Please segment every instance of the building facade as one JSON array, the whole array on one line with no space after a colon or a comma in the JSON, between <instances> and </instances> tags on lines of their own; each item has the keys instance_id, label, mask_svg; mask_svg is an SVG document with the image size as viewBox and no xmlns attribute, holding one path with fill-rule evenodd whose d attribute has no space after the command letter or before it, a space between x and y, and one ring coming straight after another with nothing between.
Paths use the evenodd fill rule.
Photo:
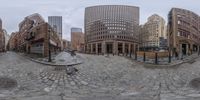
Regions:
<instances>
[{"instance_id":1,"label":"building facade","mask_svg":"<svg viewBox=\"0 0 200 100\"><path fill-rule=\"evenodd\" d=\"M134 53L138 47L139 39L138 33L139 29L139 7L120 5L100 5L102 6L97 6L87 7L85 10L85 49L86 53L102 54L109 53L117 54L122 53L122 54L127 53Z\"/></svg>"},{"instance_id":2,"label":"building facade","mask_svg":"<svg viewBox=\"0 0 200 100\"><path fill-rule=\"evenodd\" d=\"M84 33L83 33L81 28L71 28L71 44L72 50L76 50L80 52L84 52Z\"/></svg>"},{"instance_id":3,"label":"building facade","mask_svg":"<svg viewBox=\"0 0 200 100\"><path fill-rule=\"evenodd\" d=\"M6 49L7 45L7 42L8 38L9 38L7 33L5 29L3 29L2 25L2 21L0 18L0 52L4 52L8 49Z\"/></svg>"},{"instance_id":4,"label":"building facade","mask_svg":"<svg viewBox=\"0 0 200 100\"><path fill-rule=\"evenodd\" d=\"M60 51L61 49L61 41L58 35L49 24L45 22L43 18L38 14L37 13L26 17L25 18L19 25L19 32L12 33L11 37L9 41L9 46L10 50L13 50L26 53L30 53L43 55L44 57L49 55L48 52L50 48L51 52L51 53L55 53ZM50 43L50 47L49 46Z\"/></svg>"},{"instance_id":5,"label":"building facade","mask_svg":"<svg viewBox=\"0 0 200 100\"><path fill-rule=\"evenodd\" d=\"M49 16L48 19L48 23L58 35L61 40L62 40L62 16ZM61 41L61 49L63 49L62 45L63 45Z\"/></svg>"},{"instance_id":6,"label":"building facade","mask_svg":"<svg viewBox=\"0 0 200 100\"><path fill-rule=\"evenodd\" d=\"M57 32L61 40L62 38L62 16L49 16L48 19L49 26L50 24L51 26L54 30L56 32Z\"/></svg>"},{"instance_id":7,"label":"building facade","mask_svg":"<svg viewBox=\"0 0 200 100\"><path fill-rule=\"evenodd\" d=\"M184 55L189 55L193 53L198 51L199 50L200 40L200 19L199 15L198 15L191 11L184 9L176 8L172 8L168 15L168 34L169 44L169 48L173 55L177 55L180 57L182 57Z\"/></svg>"},{"instance_id":8,"label":"building facade","mask_svg":"<svg viewBox=\"0 0 200 100\"><path fill-rule=\"evenodd\" d=\"M153 14L153 15L149 17L147 22L146 22L142 28L143 32L139 34L142 35L143 40L141 45L140 47L146 50L156 50L163 49L167 47L167 43L166 46L163 42L166 40L167 40L165 21L162 17L156 14Z\"/></svg>"},{"instance_id":9,"label":"building facade","mask_svg":"<svg viewBox=\"0 0 200 100\"><path fill-rule=\"evenodd\" d=\"M8 50L13 51L15 51L16 47L17 49L17 45L18 41L17 43L18 37L17 35L19 34L16 32L12 32L9 39L8 44Z\"/></svg>"},{"instance_id":10,"label":"building facade","mask_svg":"<svg viewBox=\"0 0 200 100\"><path fill-rule=\"evenodd\" d=\"M71 42L67 40L63 39L63 49L66 50L70 50L71 48Z\"/></svg>"}]
</instances>

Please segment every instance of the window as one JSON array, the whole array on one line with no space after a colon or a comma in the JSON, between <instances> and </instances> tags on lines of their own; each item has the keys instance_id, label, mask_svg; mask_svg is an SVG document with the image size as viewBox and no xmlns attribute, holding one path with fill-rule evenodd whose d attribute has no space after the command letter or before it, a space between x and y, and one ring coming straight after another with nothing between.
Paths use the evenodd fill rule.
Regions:
<instances>
[{"instance_id":1,"label":"window","mask_svg":"<svg viewBox=\"0 0 200 100\"><path fill-rule=\"evenodd\" d=\"M181 24L181 21L179 19L178 24Z\"/></svg>"},{"instance_id":2,"label":"window","mask_svg":"<svg viewBox=\"0 0 200 100\"><path fill-rule=\"evenodd\" d=\"M177 36L180 36L180 32L178 30Z\"/></svg>"}]
</instances>

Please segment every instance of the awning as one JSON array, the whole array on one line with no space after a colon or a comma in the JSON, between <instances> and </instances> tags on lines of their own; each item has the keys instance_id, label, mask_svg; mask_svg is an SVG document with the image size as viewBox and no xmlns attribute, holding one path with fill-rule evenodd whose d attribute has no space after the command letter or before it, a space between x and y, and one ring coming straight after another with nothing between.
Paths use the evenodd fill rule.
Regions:
<instances>
[{"instance_id":1,"label":"awning","mask_svg":"<svg viewBox=\"0 0 200 100\"><path fill-rule=\"evenodd\" d=\"M57 43L53 42L55 41L50 40L50 44L56 46L57 46Z\"/></svg>"}]
</instances>

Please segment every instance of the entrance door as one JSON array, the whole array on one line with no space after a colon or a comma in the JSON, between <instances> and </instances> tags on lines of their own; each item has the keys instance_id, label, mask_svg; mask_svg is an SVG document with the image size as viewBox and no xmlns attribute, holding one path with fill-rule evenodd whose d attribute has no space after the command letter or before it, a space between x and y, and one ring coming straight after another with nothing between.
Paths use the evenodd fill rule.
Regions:
<instances>
[{"instance_id":1,"label":"entrance door","mask_svg":"<svg viewBox=\"0 0 200 100\"><path fill-rule=\"evenodd\" d=\"M185 55L186 55L186 44L182 44L182 54Z\"/></svg>"},{"instance_id":2,"label":"entrance door","mask_svg":"<svg viewBox=\"0 0 200 100\"><path fill-rule=\"evenodd\" d=\"M28 55L30 52L30 46L28 46Z\"/></svg>"},{"instance_id":3,"label":"entrance door","mask_svg":"<svg viewBox=\"0 0 200 100\"><path fill-rule=\"evenodd\" d=\"M123 53L123 49L121 48L123 48L122 44L123 45L122 43L118 43L118 52L119 54Z\"/></svg>"},{"instance_id":4,"label":"entrance door","mask_svg":"<svg viewBox=\"0 0 200 100\"><path fill-rule=\"evenodd\" d=\"M113 44L111 43L107 43L106 46L107 53L113 53Z\"/></svg>"}]
</instances>

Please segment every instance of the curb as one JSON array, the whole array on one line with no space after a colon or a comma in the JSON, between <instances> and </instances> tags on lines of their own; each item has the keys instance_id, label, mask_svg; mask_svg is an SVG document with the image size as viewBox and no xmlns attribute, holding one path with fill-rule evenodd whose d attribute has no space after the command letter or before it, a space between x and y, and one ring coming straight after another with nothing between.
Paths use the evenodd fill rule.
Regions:
<instances>
[{"instance_id":1,"label":"curb","mask_svg":"<svg viewBox=\"0 0 200 100\"><path fill-rule=\"evenodd\" d=\"M132 59L131 58L126 56L121 56L124 57L138 64L143 64L145 68L146 67L149 68L147 67L151 68L152 67L159 68L172 67L183 64L184 63L188 63L200 57L200 56L195 57L185 61L182 60L176 63L162 64L155 64L142 62Z\"/></svg>"},{"instance_id":2,"label":"curb","mask_svg":"<svg viewBox=\"0 0 200 100\"><path fill-rule=\"evenodd\" d=\"M65 64L55 64L44 62L39 61L31 58L27 56L21 55L17 53L15 53L30 60L34 62L39 63L44 65L57 66L71 66L78 65L83 63L83 61L80 61L79 63Z\"/></svg>"}]
</instances>

